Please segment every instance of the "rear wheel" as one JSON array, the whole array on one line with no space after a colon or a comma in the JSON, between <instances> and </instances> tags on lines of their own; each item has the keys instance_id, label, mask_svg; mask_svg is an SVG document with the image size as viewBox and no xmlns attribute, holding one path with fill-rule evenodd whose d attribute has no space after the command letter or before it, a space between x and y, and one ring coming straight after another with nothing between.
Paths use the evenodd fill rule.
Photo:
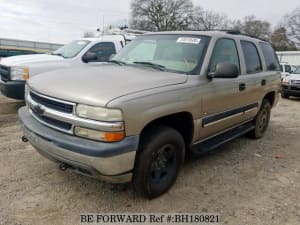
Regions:
<instances>
[{"instance_id":1,"label":"rear wheel","mask_svg":"<svg viewBox=\"0 0 300 225\"><path fill-rule=\"evenodd\" d=\"M183 164L185 153L185 146L184 141L180 133L174 129L168 127L160 126L150 129L144 133L141 141L140 148L137 154L134 172L133 184L135 191L151 199L156 197L168 191L170 187L174 184L181 166Z\"/></svg>"},{"instance_id":2,"label":"rear wheel","mask_svg":"<svg viewBox=\"0 0 300 225\"><path fill-rule=\"evenodd\" d=\"M269 124L271 112L271 106L270 102L266 99L264 99L262 103L261 107L255 118L253 122L255 126L255 129L249 132L248 135L250 137L256 139L258 139L264 136L265 133Z\"/></svg>"}]
</instances>

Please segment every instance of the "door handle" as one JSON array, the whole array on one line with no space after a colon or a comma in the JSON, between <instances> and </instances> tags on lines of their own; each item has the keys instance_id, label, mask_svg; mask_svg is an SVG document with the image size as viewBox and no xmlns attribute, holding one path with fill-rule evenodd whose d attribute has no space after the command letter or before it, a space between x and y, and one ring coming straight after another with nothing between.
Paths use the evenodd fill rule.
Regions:
<instances>
[{"instance_id":1,"label":"door handle","mask_svg":"<svg viewBox=\"0 0 300 225\"><path fill-rule=\"evenodd\" d=\"M244 91L246 88L246 84L244 83L240 83L239 86L239 91Z\"/></svg>"},{"instance_id":2,"label":"door handle","mask_svg":"<svg viewBox=\"0 0 300 225\"><path fill-rule=\"evenodd\" d=\"M266 80L265 79L261 81L261 85L264 86L266 85Z\"/></svg>"}]
</instances>

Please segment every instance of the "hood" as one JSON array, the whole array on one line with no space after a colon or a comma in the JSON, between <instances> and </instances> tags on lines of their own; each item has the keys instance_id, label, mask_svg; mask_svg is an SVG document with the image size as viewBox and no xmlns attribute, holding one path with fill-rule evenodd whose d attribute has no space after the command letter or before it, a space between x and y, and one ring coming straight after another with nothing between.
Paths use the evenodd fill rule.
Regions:
<instances>
[{"instance_id":1,"label":"hood","mask_svg":"<svg viewBox=\"0 0 300 225\"><path fill-rule=\"evenodd\" d=\"M59 61L64 60L64 58L60 56L53 55L47 54L34 54L30 55L25 55L15 56L4 58L2 59L0 63L3 65L8 66L26 66L29 64L38 62L55 61Z\"/></svg>"},{"instance_id":2,"label":"hood","mask_svg":"<svg viewBox=\"0 0 300 225\"><path fill-rule=\"evenodd\" d=\"M299 80L300 82L300 74L290 74L287 78L291 80Z\"/></svg>"},{"instance_id":3,"label":"hood","mask_svg":"<svg viewBox=\"0 0 300 225\"><path fill-rule=\"evenodd\" d=\"M28 81L30 88L42 94L68 101L96 106L105 106L110 101L119 97L138 92L155 88L183 83L187 82L187 75L174 73L164 72L152 69L139 67L111 65L110 64L96 67L90 67L59 70L46 73L33 77Z\"/></svg>"}]
</instances>

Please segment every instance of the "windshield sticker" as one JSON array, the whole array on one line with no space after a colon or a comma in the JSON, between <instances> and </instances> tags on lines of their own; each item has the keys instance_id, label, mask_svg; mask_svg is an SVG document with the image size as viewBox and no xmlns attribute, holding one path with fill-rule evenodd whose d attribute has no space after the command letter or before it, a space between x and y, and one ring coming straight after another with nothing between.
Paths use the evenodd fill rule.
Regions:
<instances>
[{"instance_id":1,"label":"windshield sticker","mask_svg":"<svg viewBox=\"0 0 300 225\"><path fill-rule=\"evenodd\" d=\"M78 41L77 44L80 45L85 45L87 43L84 41Z\"/></svg>"},{"instance_id":2,"label":"windshield sticker","mask_svg":"<svg viewBox=\"0 0 300 225\"><path fill-rule=\"evenodd\" d=\"M179 38L178 38L176 42L179 43L186 43L195 44L199 44L201 40L200 38L195 38L185 37L181 37Z\"/></svg>"}]
</instances>

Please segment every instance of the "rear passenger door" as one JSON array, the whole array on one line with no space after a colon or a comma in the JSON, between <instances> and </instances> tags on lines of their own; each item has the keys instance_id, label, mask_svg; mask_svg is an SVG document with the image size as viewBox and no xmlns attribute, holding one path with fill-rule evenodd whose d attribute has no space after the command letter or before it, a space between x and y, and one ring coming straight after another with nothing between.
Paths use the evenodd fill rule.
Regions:
<instances>
[{"instance_id":1,"label":"rear passenger door","mask_svg":"<svg viewBox=\"0 0 300 225\"><path fill-rule=\"evenodd\" d=\"M259 46L254 42L246 40L241 40L240 43L242 53L241 54L243 58L244 68L243 74L239 78L239 100L241 104L248 107L243 116L243 120L248 120L253 118L257 113L259 109L259 105L261 101L263 92L261 87L267 84L265 78L266 73L263 70L263 62L259 52Z\"/></svg>"}]
</instances>

